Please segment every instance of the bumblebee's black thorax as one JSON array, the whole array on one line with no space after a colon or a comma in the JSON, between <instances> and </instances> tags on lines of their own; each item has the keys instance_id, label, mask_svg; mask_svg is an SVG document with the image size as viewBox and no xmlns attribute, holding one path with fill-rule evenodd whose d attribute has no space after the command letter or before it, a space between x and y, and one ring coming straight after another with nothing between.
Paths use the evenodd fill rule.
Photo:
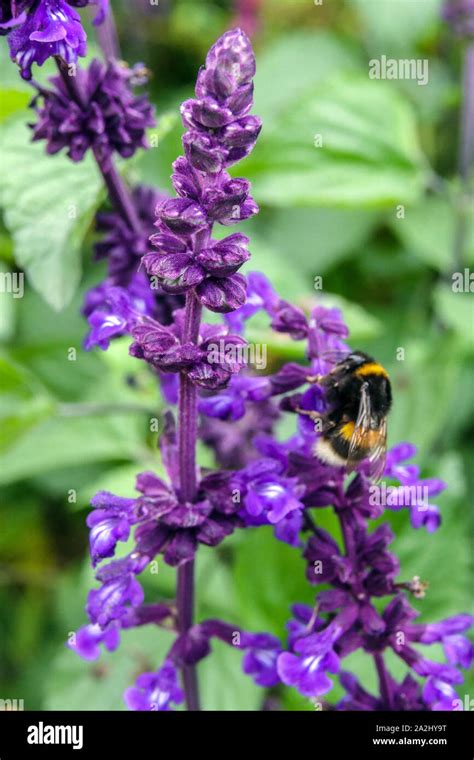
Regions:
<instances>
[{"instance_id":1,"label":"bumblebee's black thorax","mask_svg":"<svg viewBox=\"0 0 474 760\"><path fill-rule=\"evenodd\" d=\"M371 404L371 408L374 420L380 422L389 412L392 400L390 381L384 368L377 362L369 356L361 352L356 352L351 354L342 362L335 367L331 373L324 378L323 384L326 388L326 399L328 403L328 420L337 425L343 420L355 421L358 415L362 385L366 384Z\"/></svg>"}]
</instances>

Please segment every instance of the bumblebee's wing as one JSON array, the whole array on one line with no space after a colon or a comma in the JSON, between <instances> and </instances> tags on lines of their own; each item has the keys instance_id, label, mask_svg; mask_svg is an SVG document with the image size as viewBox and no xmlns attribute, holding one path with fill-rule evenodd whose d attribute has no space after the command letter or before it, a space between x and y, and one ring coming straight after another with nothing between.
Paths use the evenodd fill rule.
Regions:
<instances>
[{"instance_id":1,"label":"bumblebee's wing","mask_svg":"<svg viewBox=\"0 0 474 760\"><path fill-rule=\"evenodd\" d=\"M326 351L321 354L319 361L326 365L325 371L314 377L317 377L317 383L324 385L329 385L340 375L342 375L348 371L349 367L347 363L347 359L350 354L346 351L338 350Z\"/></svg>"},{"instance_id":2,"label":"bumblebee's wing","mask_svg":"<svg viewBox=\"0 0 474 760\"><path fill-rule=\"evenodd\" d=\"M336 366L342 364L347 358L350 354L350 350L348 348L344 348L329 348L323 351L320 358Z\"/></svg>"},{"instance_id":3,"label":"bumblebee's wing","mask_svg":"<svg viewBox=\"0 0 474 760\"><path fill-rule=\"evenodd\" d=\"M372 418L370 398L368 391L368 383L363 383L361 389L361 394L357 418L355 424L349 446L348 457L348 468L351 472L360 460L358 453L361 448L365 448L366 442L366 435L370 429Z\"/></svg>"},{"instance_id":4,"label":"bumblebee's wing","mask_svg":"<svg viewBox=\"0 0 474 760\"><path fill-rule=\"evenodd\" d=\"M377 442L366 461L368 462L369 468L369 476L375 483L379 482L383 475L385 469L386 459L387 427L387 420L384 418L378 430L379 437Z\"/></svg>"},{"instance_id":5,"label":"bumblebee's wing","mask_svg":"<svg viewBox=\"0 0 474 760\"><path fill-rule=\"evenodd\" d=\"M357 455L361 448L366 448L367 444L367 435L376 436L376 441L366 459L369 469L369 476L376 481L380 480L385 467L387 428L385 418L379 426L374 417L371 406L370 396L368 392L368 383L363 383L361 390L361 396L358 413L349 447L347 469L351 472L360 462L360 455Z\"/></svg>"},{"instance_id":6,"label":"bumblebee's wing","mask_svg":"<svg viewBox=\"0 0 474 760\"><path fill-rule=\"evenodd\" d=\"M345 363L351 351L348 348L338 347L340 348L330 348L321 352L313 364L315 371L314 377L318 383L328 381L343 370L347 370Z\"/></svg>"}]
</instances>

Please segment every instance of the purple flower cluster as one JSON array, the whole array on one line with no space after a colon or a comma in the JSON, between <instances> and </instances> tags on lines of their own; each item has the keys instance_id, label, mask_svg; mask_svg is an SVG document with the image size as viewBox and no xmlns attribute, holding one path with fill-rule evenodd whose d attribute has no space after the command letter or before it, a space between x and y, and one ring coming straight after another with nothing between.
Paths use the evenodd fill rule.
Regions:
<instances>
[{"instance_id":1,"label":"purple flower cluster","mask_svg":"<svg viewBox=\"0 0 474 760\"><path fill-rule=\"evenodd\" d=\"M410 459L416 455L416 447L407 443L403 443L396 446L389 452L385 469L385 477L395 479L399 484L398 489L393 489L390 495L386 499L386 505L389 509L398 510L403 507L407 507L410 511L410 521L414 528L425 527L428 532L435 532L441 524L441 518L438 507L429 502L430 497L440 494L446 487L444 481L435 478L423 479L419 477L419 468L416 464L406 465L405 460ZM374 494L377 499L378 492Z\"/></svg>"},{"instance_id":2,"label":"purple flower cluster","mask_svg":"<svg viewBox=\"0 0 474 760\"><path fill-rule=\"evenodd\" d=\"M94 566L106 558L113 556L118 542L127 540L133 527L138 526L135 534L136 548L127 561L118 560L115 565L126 572L140 573L144 568L145 557L150 559L149 547L153 547L153 556L162 551L165 562L172 566L176 566L194 557L198 543L214 546L218 544L240 524L238 501L233 501L229 478L225 473L213 473L202 478L197 502L189 505L181 501L179 492L149 471L138 476L136 488L142 495L136 499L125 499L106 492L99 492L92 501L93 510L87 520L90 531L90 550ZM111 575L112 563L107 568L107 576ZM173 459L171 452L164 452L164 456ZM173 474L172 463L169 474Z\"/></svg>"},{"instance_id":3,"label":"purple flower cluster","mask_svg":"<svg viewBox=\"0 0 474 760\"><path fill-rule=\"evenodd\" d=\"M223 35L207 54L206 67L200 70L196 87L196 98L184 102L181 109L183 123L187 130L183 138L185 154L174 163L173 182L178 198L166 200L157 209L157 233L150 239L156 251L144 255L143 262L149 274L155 276L166 293L181 294L193 290L202 305L215 312L230 312L243 305L246 298L246 280L237 272L249 257L247 237L238 232L218 241L211 239L213 223L231 226L257 213L258 208L250 195L250 186L248 180L231 178L226 169L250 153L261 129L261 122L257 117L249 115L253 101L253 78L255 71L255 61L249 41L240 30L234 30Z\"/></svg>"},{"instance_id":4,"label":"purple flower cluster","mask_svg":"<svg viewBox=\"0 0 474 760\"><path fill-rule=\"evenodd\" d=\"M243 363L236 349L245 345L245 340L239 336L231 334L225 325L212 325L202 324L197 343L187 342L185 338L185 314L183 310L174 311L174 322L168 328L150 319L139 319L131 328L131 333L135 341L130 348L130 353L137 358L146 360L150 365L163 372L180 372L201 388L213 390L226 386L233 375L239 371Z\"/></svg>"},{"instance_id":5,"label":"purple flower cluster","mask_svg":"<svg viewBox=\"0 0 474 760\"><path fill-rule=\"evenodd\" d=\"M291 545L299 545L299 532L302 527L304 505L302 499L306 491L306 486L296 478L288 475L288 461L283 457L273 458L265 456L254 461L235 474L233 482L241 496L242 502L242 509L241 514L247 526L253 526L269 524L275 526L275 537ZM257 448L264 456L267 450L267 446L257 444Z\"/></svg>"},{"instance_id":6,"label":"purple flower cluster","mask_svg":"<svg viewBox=\"0 0 474 760\"><path fill-rule=\"evenodd\" d=\"M238 30L224 35L211 50L195 91L199 99L188 103L182 114L190 127L183 140L186 155L175 163L174 183L180 197L176 200L162 199L158 204L158 231L151 240L162 253L144 254L141 233L110 215L100 220L107 233L98 248L99 255L108 257L109 280L88 294L85 310L92 328L86 345L105 348L114 336L126 333L133 337L130 354L147 362L156 373L180 377L179 436L175 434L171 417L161 438L162 455L169 477L169 483L148 472L137 477L138 499L125 499L109 493L98 493L91 503L94 509L89 516L91 558L101 587L91 590L86 607L90 623L78 632L72 648L86 658L96 657L102 643L109 651L116 647L119 631L147 623L159 624L166 619L176 626L170 607L144 604L144 592L137 578L159 553L166 563L179 569L193 561L198 545L216 546L237 527L243 526L242 505L229 472L196 473L196 487L190 488L190 471L181 467L182 456L191 456L196 440L182 442L197 413L197 388L207 393L227 386L245 363L241 352L246 340L230 333L228 324L207 325L191 316L196 302L217 311L229 311L245 302L245 279L236 271L248 257L246 237L235 233L219 243L210 238L213 223L232 224L256 212L246 180L232 180L224 169L249 152L261 127L257 119L247 116L252 104L252 77L256 66L250 44L243 33ZM174 668L188 666L207 653L212 636L229 638L229 628L219 622L194 625L179 634L163 667L156 673L143 674L125 697L131 709L168 709L168 704L182 701ZM153 288L172 299L187 294L186 308L175 309L166 324L155 312ZM118 543L129 540L133 531L134 547L126 556L103 563L115 555ZM150 223L146 210L139 215L143 228ZM148 272L135 270L141 256ZM189 393L195 408L182 398ZM209 124L211 114L220 124ZM210 156L221 163L210 166ZM206 149L210 154L203 164ZM90 107L91 94L85 99ZM135 198L136 210L141 199Z\"/></svg>"},{"instance_id":7,"label":"purple flower cluster","mask_svg":"<svg viewBox=\"0 0 474 760\"><path fill-rule=\"evenodd\" d=\"M100 286L89 293L86 308L91 329L85 344L87 349L98 346L104 350L108 348L111 338L130 333L134 340L129 349L131 355L147 362L149 366L162 373L181 373L187 377L197 386L206 390L213 390L225 387L243 365L243 359L235 350L245 345L245 340L237 335L230 334L227 326L202 324L197 343L185 341L185 311L181 309L174 310L172 323L167 326L148 315L155 309L155 301L148 284L145 280L142 286L126 288ZM136 286L139 280L134 279L131 285Z\"/></svg>"},{"instance_id":8,"label":"purple flower cluster","mask_svg":"<svg viewBox=\"0 0 474 760\"><path fill-rule=\"evenodd\" d=\"M125 703L129 709L137 711L169 711L172 704L179 705L184 701L184 695L178 683L178 675L175 666L171 661L167 661L156 673L144 673L139 676L134 687L127 689L124 695Z\"/></svg>"},{"instance_id":9,"label":"purple flower cluster","mask_svg":"<svg viewBox=\"0 0 474 760\"><path fill-rule=\"evenodd\" d=\"M315 430L301 417L296 434L283 444L270 435L253 436L258 458L238 469L206 476L200 481L197 502L186 506L180 502L179 491L148 473L139 477L138 486L143 495L134 501L101 494L93 503L97 510L89 517L92 556L95 562L113 555L117 542L127 540L132 526L137 526L134 551L124 560L116 560L97 573L103 588L91 592L88 608L92 628L86 639L95 656L98 648L97 625L105 626L101 643L110 648L116 645L116 627L128 628L147 617L142 592L135 577L158 551L164 552L165 561L174 566L193 558L198 543L217 544L236 526L274 525L276 537L301 550L307 563L307 580L314 585L325 584L313 608L295 604L286 647L270 634L241 632L236 642L232 637L239 629L217 621L203 621L178 636L167 658L176 667L196 663L210 652L210 640L215 636L244 651L243 670L264 688L285 684L314 700L330 691L336 674L347 693L337 706L339 710L441 710L461 708L454 688L464 680L459 668L468 668L473 658L473 646L462 634L474 623L472 616L460 615L433 625L413 623L419 613L408 604L407 593L422 599L425 586L417 579L399 583L399 560L388 550L394 536L386 523L369 532L370 521L381 517L385 506L398 508L398 502L385 504L362 469L345 489L343 470L322 463L312 455ZM247 404L265 405L281 394L280 409L291 411L296 407L324 409L324 398L316 385L300 392L313 372L329 369L348 334L339 311L318 305L308 317L300 310L280 300L262 277L251 276L248 303L226 320L240 326L260 308L268 313L274 328L307 343L308 366L288 364L271 377L233 376L223 392L202 395L199 409L210 419L224 424L245 418ZM407 490L412 526L435 530L440 523L437 508L427 504L416 489L425 488L430 497L446 487L442 480L421 480L418 466L405 463L417 453L411 444L400 444L387 454L386 477L397 484L393 491ZM183 350L176 327L182 318L178 312L170 331L144 320L128 327L137 339L131 351L161 369L166 351ZM380 694L369 694L353 675L342 669L342 659L359 649L372 658L380 680ZM150 709L159 674L147 674L126 696L127 705L135 709ZM313 522L309 509L332 506L340 520L343 545ZM408 674L399 682L389 674L383 657L389 649L405 663ZM171 483L176 483L176 441L168 434L163 451ZM441 642L448 662L444 665L426 658L418 646ZM179 341L168 346L169 332ZM383 610L379 600L389 597ZM162 341L159 351L153 341Z\"/></svg>"},{"instance_id":10,"label":"purple flower cluster","mask_svg":"<svg viewBox=\"0 0 474 760\"><path fill-rule=\"evenodd\" d=\"M114 152L125 158L129 158L141 147L147 147L146 128L155 125L154 112L146 95L135 96L132 87L139 77L137 67L129 68L112 60L107 63L94 59L87 70L78 70L76 74L76 88L83 102L72 101L64 77L58 76L51 79L52 88L48 90L41 88L35 103L39 121L33 128L33 140L46 140L48 154L55 154L65 148L72 161L81 161L88 150L93 150L99 162L107 169L110 165L110 159ZM40 98L43 105L37 105Z\"/></svg>"},{"instance_id":11,"label":"purple flower cluster","mask_svg":"<svg viewBox=\"0 0 474 760\"><path fill-rule=\"evenodd\" d=\"M438 508L429 502L447 486L440 479L421 479L418 466L406 462L417 453L413 445L402 443L388 452L384 476L396 485L376 486L365 476L363 468L345 489L343 470L322 463L312 454L316 433L312 422L301 416L296 434L283 444L270 435L255 435L253 443L261 457L235 472L232 481L242 500L241 516L247 526L274 524L276 537L302 550L307 563L307 580L312 584L324 584L313 610L297 604L288 627L289 639L286 649L270 634L255 634L244 659L244 669L261 686L273 686L280 682L293 687L310 699L327 693L332 687L331 675L338 674L347 694L337 709L390 710L460 709L454 686L464 680L457 666L469 667L473 657L473 646L461 633L472 626L474 618L463 614L431 626L412 623L417 614L406 598L407 592L422 599L426 586L418 579L397 583L400 570L397 558L387 549L395 537L387 523L370 532L370 521L381 517L385 509L409 508L412 527L435 531L441 522ZM292 411L298 408L325 411L324 393L312 383L304 390L311 376L329 371L339 354L348 350L344 341L348 334L339 311L319 305L307 317L303 311L281 300L261 275L250 276L248 302L226 319L235 328L243 329L246 320L262 309L268 313L273 329L305 342L309 366L286 364L274 376L235 378L223 392L201 402L201 412L223 421L240 419L250 397L257 407L282 394L281 411ZM352 675L341 670L341 660L358 648L373 657L382 688L378 696L368 694ZM343 545L314 523L308 510L331 505L341 522ZM399 684L386 669L383 653L391 649L410 670ZM447 666L426 659L415 645L442 642L448 662ZM382 612L379 599L390 597Z\"/></svg>"},{"instance_id":12,"label":"purple flower cluster","mask_svg":"<svg viewBox=\"0 0 474 760\"><path fill-rule=\"evenodd\" d=\"M226 390L218 394L202 396L199 405L199 409L202 415L200 430L200 438L213 452L217 462L225 469L240 469L261 456L255 443L257 429L261 435L271 435L277 422L282 417L272 398L264 398L261 394L266 394L267 379L261 378L257 379L242 373L232 376Z\"/></svg>"},{"instance_id":13,"label":"purple flower cluster","mask_svg":"<svg viewBox=\"0 0 474 760\"><path fill-rule=\"evenodd\" d=\"M474 648L471 642L461 634L474 625L474 617L467 615L457 615L433 625L416 624L411 621L418 615L401 594L395 595L380 615L343 591L331 590L320 592L314 608L296 603L292 608L293 616L287 624L288 636L286 649L276 637L266 634L248 634L243 636L243 644L248 648L243 661L244 672L251 676L257 685L268 687L281 683L294 688L304 697L316 701L332 689L334 682L333 676L338 675L346 694L335 707L339 710L404 711L460 710L462 706L453 686L463 682L463 677L457 666L469 668L474 658ZM380 692L378 696L369 693L352 674L341 669L342 659L360 647L372 658L380 680ZM411 669L399 683L387 670L383 658L383 652L390 648ZM444 664L427 659L414 645L427 645L440 642L443 646L448 663ZM421 684L417 676L425 681Z\"/></svg>"},{"instance_id":14,"label":"purple flower cluster","mask_svg":"<svg viewBox=\"0 0 474 760\"><path fill-rule=\"evenodd\" d=\"M404 593L408 590L421 598L423 592L413 582L404 584L396 583L399 567L396 557L387 550L394 537L388 525L382 524L369 534L365 505L367 485L363 481L363 476L358 476L334 506L341 523L344 549L326 532L314 526L303 553L307 561L307 577L312 584L329 584L331 588L320 592L316 601L316 634L307 629L303 638L291 644L290 652L278 659L279 672L283 682L296 688L305 696L318 696L330 688L325 671L339 672L339 660L359 648L374 657L375 663L384 673L384 686L376 709L412 710L417 709L432 709L430 692L435 680L438 687L449 684L451 700L457 699L451 684L463 682L462 675L453 666L469 667L474 654L474 647L459 633L472 626L474 620L471 616L461 615L432 626L412 623L419 613L410 606ZM397 684L385 670L382 654L390 648L414 673L427 678L424 688L416 687L409 700L404 692L407 683ZM450 667L425 660L413 645L417 643L429 644L448 639L446 651ZM382 613L373 599L392 596ZM346 677L350 697L354 698L354 681ZM365 709L349 706L345 699L339 709ZM320 658L318 669L311 658ZM344 625L334 624L344 616ZM329 653L331 660L325 661L324 656Z\"/></svg>"},{"instance_id":15,"label":"purple flower cluster","mask_svg":"<svg viewBox=\"0 0 474 760\"><path fill-rule=\"evenodd\" d=\"M50 57L57 56L63 59L69 65L76 64L78 57L86 55L86 34L81 24L80 16L72 6L83 7L90 4L90 0L2 0L0 7L0 34L7 34L11 57L20 67L22 77L30 80L32 76L31 68L34 63L40 66ZM94 23L102 23L108 10L108 0L91 0L101 7Z\"/></svg>"}]
</instances>

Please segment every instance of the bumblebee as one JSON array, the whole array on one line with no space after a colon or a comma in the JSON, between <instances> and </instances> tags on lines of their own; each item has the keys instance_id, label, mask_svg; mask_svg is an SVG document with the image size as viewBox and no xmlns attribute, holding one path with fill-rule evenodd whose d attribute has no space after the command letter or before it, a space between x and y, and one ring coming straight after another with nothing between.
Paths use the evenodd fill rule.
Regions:
<instances>
[{"instance_id":1,"label":"bumblebee","mask_svg":"<svg viewBox=\"0 0 474 760\"><path fill-rule=\"evenodd\" d=\"M385 469L387 429L387 416L392 404L391 384L386 370L371 357L360 351L355 351L339 361L327 375L308 378L312 382L317 383L325 389L328 411L322 414L299 409L300 413L308 414L313 420L317 420L316 428L320 433L314 448L315 455L323 462L333 466L344 467L350 472L362 461L367 460L369 476L376 482L380 479Z\"/></svg>"}]
</instances>

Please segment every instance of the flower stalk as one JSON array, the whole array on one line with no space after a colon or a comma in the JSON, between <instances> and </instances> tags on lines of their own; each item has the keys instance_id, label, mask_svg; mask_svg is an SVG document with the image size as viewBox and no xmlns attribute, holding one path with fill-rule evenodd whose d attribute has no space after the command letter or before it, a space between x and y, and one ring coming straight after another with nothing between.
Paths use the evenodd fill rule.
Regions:
<instances>
[{"instance_id":1,"label":"flower stalk","mask_svg":"<svg viewBox=\"0 0 474 760\"><path fill-rule=\"evenodd\" d=\"M97 164L100 170L107 188L110 200L114 208L121 216L133 232L140 233L142 228L129 190L113 162L110 162L109 166L105 166L103 160L94 152Z\"/></svg>"},{"instance_id":2,"label":"flower stalk","mask_svg":"<svg viewBox=\"0 0 474 760\"><path fill-rule=\"evenodd\" d=\"M186 635L193 624L194 612L194 582L195 560L190 560L178 568L177 581L177 595L178 627L179 633ZM186 704L188 711L200 711L199 689L197 676L196 665L183 664L182 669L182 677Z\"/></svg>"},{"instance_id":3,"label":"flower stalk","mask_svg":"<svg viewBox=\"0 0 474 760\"><path fill-rule=\"evenodd\" d=\"M178 452L180 488L182 501L191 503L195 497L197 488L196 471L197 411L197 388L185 374L181 372L178 408ZM178 626L181 634L186 634L193 624L194 612L194 558L178 567L177 594ZM186 298L185 325L184 341L197 345L202 308L193 291L189 291ZM195 665L183 665L182 673L187 709L195 712L200 709L198 683Z\"/></svg>"},{"instance_id":4,"label":"flower stalk","mask_svg":"<svg viewBox=\"0 0 474 760\"><path fill-rule=\"evenodd\" d=\"M388 710L392 710L392 700L391 691L388 673L386 669L383 654L377 652L374 656L374 660L379 680L380 695Z\"/></svg>"},{"instance_id":5,"label":"flower stalk","mask_svg":"<svg viewBox=\"0 0 474 760\"><path fill-rule=\"evenodd\" d=\"M119 173L111 157L106 163L100 156L97 150L93 149L93 154L104 181L111 202L116 211L120 214L132 231L139 232L141 227L130 193L125 183ZM70 76L67 63L57 55L55 59L59 73L71 98L79 107L84 108L85 104L84 97L78 82L77 76Z\"/></svg>"}]
</instances>

